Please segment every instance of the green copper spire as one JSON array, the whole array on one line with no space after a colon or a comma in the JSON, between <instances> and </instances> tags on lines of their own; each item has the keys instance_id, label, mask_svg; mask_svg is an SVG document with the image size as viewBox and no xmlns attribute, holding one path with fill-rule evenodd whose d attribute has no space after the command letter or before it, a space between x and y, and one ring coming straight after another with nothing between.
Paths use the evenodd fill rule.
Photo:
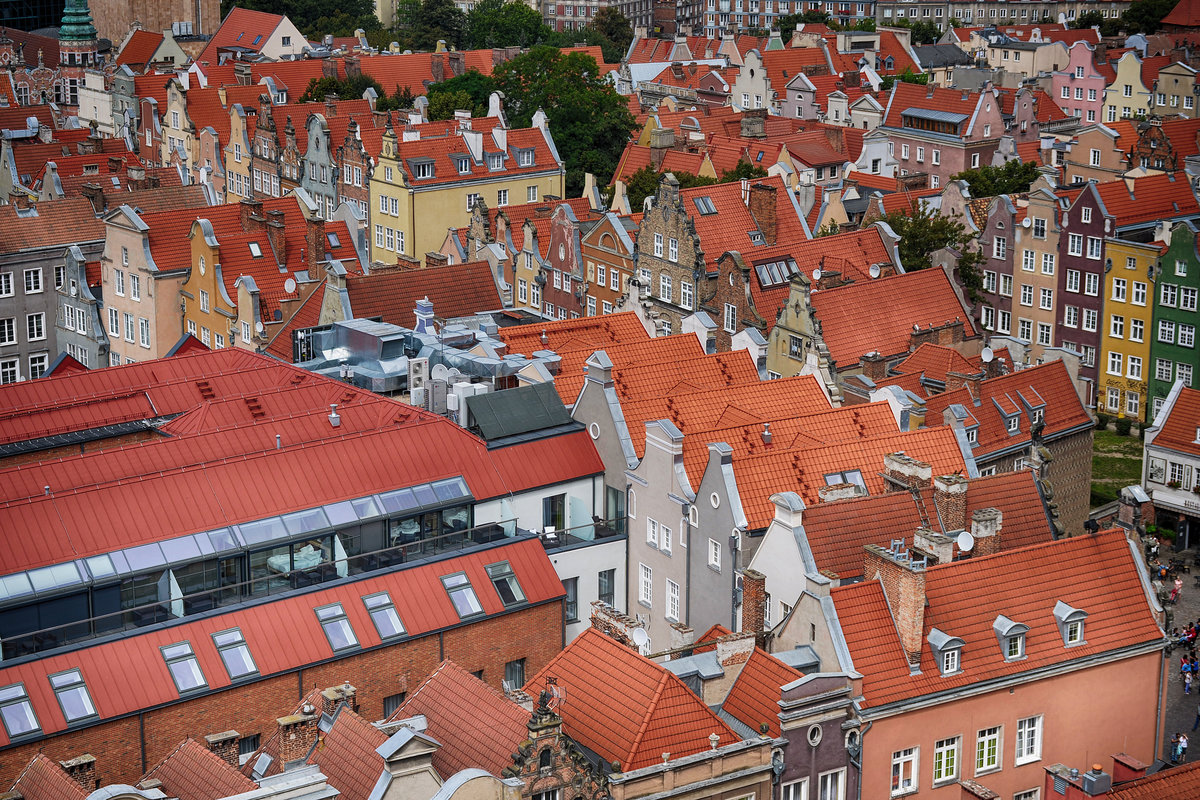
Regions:
<instances>
[{"instance_id":1,"label":"green copper spire","mask_svg":"<svg viewBox=\"0 0 1200 800\"><path fill-rule=\"evenodd\" d=\"M70 41L93 40L97 39L97 32L87 4L87 0L66 0L59 36L60 41Z\"/></svg>"}]
</instances>

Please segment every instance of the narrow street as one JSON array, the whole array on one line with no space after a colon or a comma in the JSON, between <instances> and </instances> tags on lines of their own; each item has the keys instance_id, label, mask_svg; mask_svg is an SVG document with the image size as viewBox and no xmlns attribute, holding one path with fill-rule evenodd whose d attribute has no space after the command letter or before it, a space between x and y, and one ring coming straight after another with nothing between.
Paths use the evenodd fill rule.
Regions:
<instances>
[{"instance_id":1,"label":"narrow street","mask_svg":"<svg viewBox=\"0 0 1200 800\"><path fill-rule=\"evenodd\" d=\"M1184 694L1184 686L1180 669L1180 658L1188 652L1185 648L1175 648L1167 658L1169 665L1169 679L1166 699L1167 707L1163 735L1162 757L1169 762L1171 737L1177 732L1186 732L1190 744L1187 758L1192 761L1200 757L1200 730L1192 731L1200 704L1200 675L1196 677L1190 694ZM1166 606L1172 614L1171 628L1178 627L1182 629L1191 621L1200 621L1200 587L1196 584L1200 575L1200 567L1192 565L1197 553L1194 549L1176 555L1185 559L1191 567L1191 573L1180 573L1184 586L1178 604ZM1168 556L1164 548L1163 556Z\"/></svg>"}]
</instances>

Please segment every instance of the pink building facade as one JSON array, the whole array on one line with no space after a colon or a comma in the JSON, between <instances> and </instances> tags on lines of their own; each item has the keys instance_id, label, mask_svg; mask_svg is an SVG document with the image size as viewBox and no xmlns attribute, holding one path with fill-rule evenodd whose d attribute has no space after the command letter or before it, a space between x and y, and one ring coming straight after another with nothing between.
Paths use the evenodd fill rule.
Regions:
<instances>
[{"instance_id":1,"label":"pink building facade","mask_svg":"<svg viewBox=\"0 0 1200 800\"><path fill-rule=\"evenodd\" d=\"M1100 123L1106 85L1105 77L1095 68L1094 49L1090 43L1079 41L1069 48L1069 59L1063 70L1052 73L1051 96L1067 114L1079 118L1084 124Z\"/></svg>"}]
</instances>

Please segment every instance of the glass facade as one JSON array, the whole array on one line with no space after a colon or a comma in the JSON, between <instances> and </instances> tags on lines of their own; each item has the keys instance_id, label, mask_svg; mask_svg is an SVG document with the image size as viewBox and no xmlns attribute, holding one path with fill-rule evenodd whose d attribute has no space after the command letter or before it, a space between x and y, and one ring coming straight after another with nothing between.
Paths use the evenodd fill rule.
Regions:
<instances>
[{"instance_id":1,"label":"glass facade","mask_svg":"<svg viewBox=\"0 0 1200 800\"><path fill-rule=\"evenodd\" d=\"M0 0L0 26L13 28L26 31L32 31L44 28L58 28L62 20L66 0Z\"/></svg>"}]
</instances>

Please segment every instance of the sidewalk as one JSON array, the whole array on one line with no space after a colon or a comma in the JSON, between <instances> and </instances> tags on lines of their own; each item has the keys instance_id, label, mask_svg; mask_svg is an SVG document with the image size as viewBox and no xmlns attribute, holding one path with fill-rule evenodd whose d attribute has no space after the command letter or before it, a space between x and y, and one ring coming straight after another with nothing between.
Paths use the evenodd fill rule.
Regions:
<instances>
[{"instance_id":1,"label":"sidewalk","mask_svg":"<svg viewBox=\"0 0 1200 800\"><path fill-rule=\"evenodd\" d=\"M1185 732L1189 737L1188 761L1200 760L1200 730L1192 731L1200 704L1200 676L1195 676L1190 696L1185 695L1179 666L1181 656L1188 652L1185 648L1175 648L1167 658L1169 677L1165 701L1167 709L1164 726L1162 752L1163 759L1169 761L1171 739L1175 732ZM1165 606L1174 615L1170 627L1185 627L1189 622L1200 620L1200 589L1195 586L1195 578L1200 575L1200 568L1193 567L1191 574L1181 574L1184 585L1178 604ZM1185 558L1190 564L1196 553L1195 549L1174 555ZM1196 652L1200 658L1200 646Z\"/></svg>"}]
</instances>

